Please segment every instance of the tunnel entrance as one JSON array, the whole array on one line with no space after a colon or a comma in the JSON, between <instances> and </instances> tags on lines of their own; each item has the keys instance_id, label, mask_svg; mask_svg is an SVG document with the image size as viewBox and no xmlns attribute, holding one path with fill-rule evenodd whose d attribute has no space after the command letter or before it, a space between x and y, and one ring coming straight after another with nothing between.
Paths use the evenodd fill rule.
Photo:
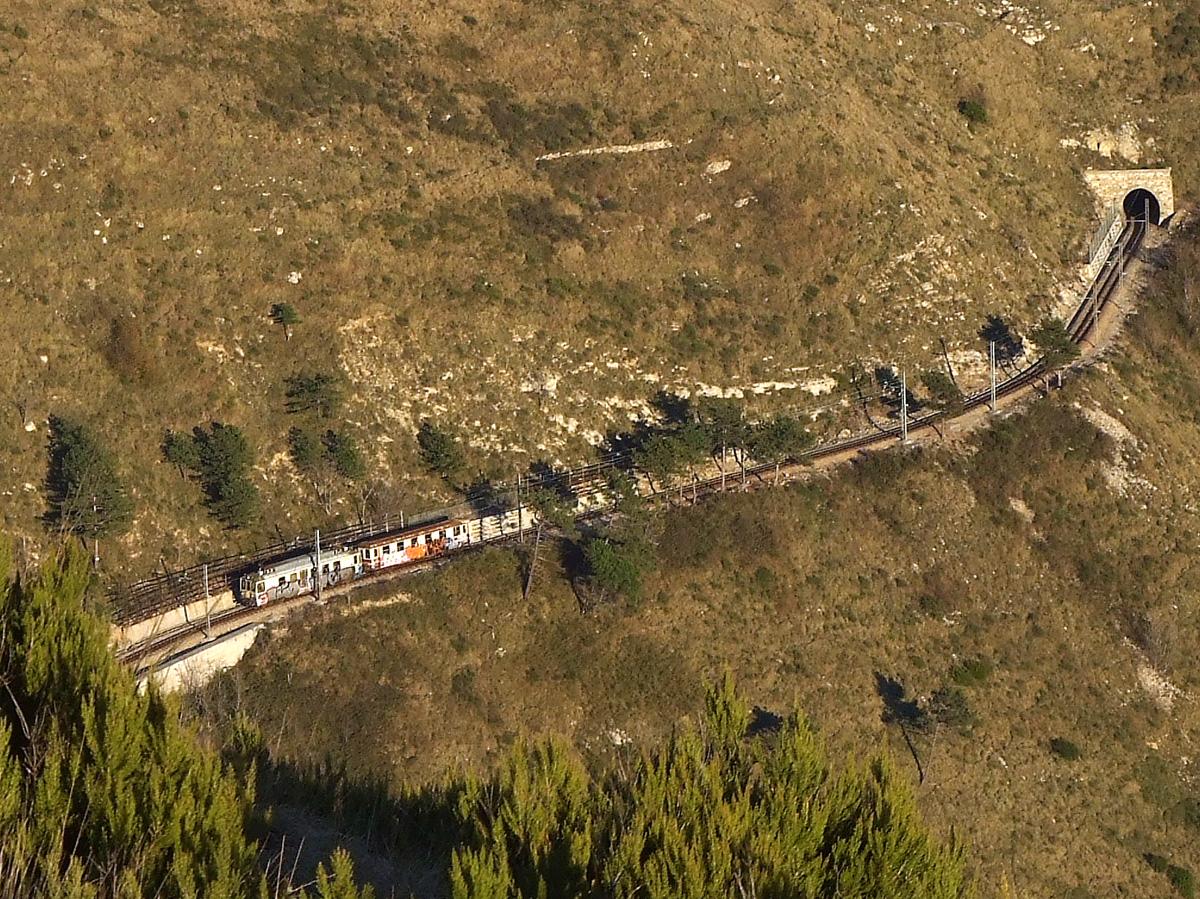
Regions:
<instances>
[{"instance_id":1,"label":"tunnel entrance","mask_svg":"<svg viewBox=\"0 0 1200 899\"><path fill-rule=\"evenodd\" d=\"M1156 196L1149 190L1142 188L1137 188L1126 194L1123 203L1123 209L1127 218L1148 218L1149 222L1156 225L1160 224L1161 212L1160 204Z\"/></svg>"}]
</instances>

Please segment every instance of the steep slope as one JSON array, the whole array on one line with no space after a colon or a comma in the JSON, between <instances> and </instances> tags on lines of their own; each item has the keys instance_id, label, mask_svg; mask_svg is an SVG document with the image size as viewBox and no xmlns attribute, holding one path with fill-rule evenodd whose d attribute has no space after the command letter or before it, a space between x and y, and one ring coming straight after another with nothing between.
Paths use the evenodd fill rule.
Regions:
<instances>
[{"instance_id":1,"label":"steep slope","mask_svg":"<svg viewBox=\"0 0 1200 899\"><path fill-rule=\"evenodd\" d=\"M567 734L600 765L619 759L623 743L665 733L695 706L703 678L731 668L766 721L797 704L815 717L836 747L888 744L919 783L919 801L928 815L970 838L978 870L991 885L1007 877L1023 896L1169 895L1170 885L1146 854L1194 869L1200 791L1190 748L1200 681L1191 655L1200 633L1200 571L1196 564L1197 357L1195 296L1200 288L1200 246L1194 233L1172 252L1111 359L1054 396L957 444L908 453L884 453L803 485L711 500L664 516L657 562L640 603L580 615L569 581L545 569L529 603L521 599L520 557L499 551L405 584L403 595L376 586L377 602L316 610L289 623L204 696L214 718L245 709L274 740L275 758L348 770L352 779L397 784L436 776L446 762L484 767L522 731Z\"/></svg>"},{"instance_id":2,"label":"steep slope","mask_svg":"<svg viewBox=\"0 0 1200 899\"><path fill-rule=\"evenodd\" d=\"M1187 23L1177 11L1131 4L1104 8L1062 0L1030 6L792 4L532 4L509 2L408 9L391 4L154 0L63 5L9 4L0 39L7 106L0 149L10 225L0 242L0 296L15 351L0 370L0 393L11 404L0 425L6 524L37 533L46 415L66 412L92 418L123 458L140 504L136 528L120 549L139 569L225 547L234 537L208 528L195 496L157 457L162 431L220 418L245 428L255 448L268 502L258 531L315 514L286 457L282 379L303 369L340 373L348 386L344 419L369 445L372 471L411 498L438 490L416 473L412 432L423 415L453 426L482 468L509 473L516 458L578 459L608 430L626 425L658 388L747 390L758 406L809 401L854 359L930 366L944 337L966 372L978 362L976 330L990 311L1032 321L1071 287L1095 214L1079 175L1083 165L1171 162L1185 185L1195 172L1195 82L1188 77ZM670 149L537 161L545 153L664 140ZM301 316L291 341L267 317L273 304L290 303Z\"/></svg>"}]
</instances>

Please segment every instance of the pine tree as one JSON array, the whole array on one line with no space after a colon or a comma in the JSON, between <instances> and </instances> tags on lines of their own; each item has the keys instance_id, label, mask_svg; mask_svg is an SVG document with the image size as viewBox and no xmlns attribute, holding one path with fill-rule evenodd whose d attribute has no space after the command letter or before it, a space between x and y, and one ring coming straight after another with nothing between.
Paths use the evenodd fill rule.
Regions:
<instances>
[{"instance_id":1,"label":"pine tree","mask_svg":"<svg viewBox=\"0 0 1200 899\"><path fill-rule=\"evenodd\" d=\"M0 898L11 899L267 899L269 891L259 864L259 848L248 833L254 817L252 789L180 725L179 709L153 688L139 695L132 678L109 654L106 627L84 610L84 595L90 585L86 556L70 548L48 563L38 577L14 579L9 545L0 540L0 675L6 685L0 705ZM318 875L315 899L374 899L371 890L357 891L349 856L338 852ZM288 893L286 882L270 895Z\"/></svg>"},{"instance_id":2,"label":"pine tree","mask_svg":"<svg viewBox=\"0 0 1200 899\"><path fill-rule=\"evenodd\" d=\"M293 327L300 323L301 319L295 307L287 303L278 303L271 306L271 319L283 328L286 342L291 340Z\"/></svg>"},{"instance_id":3,"label":"pine tree","mask_svg":"<svg viewBox=\"0 0 1200 899\"><path fill-rule=\"evenodd\" d=\"M65 530L88 537L105 537L125 532L132 520L133 504L117 471L115 461L91 430L80 423L56 416L50 420L50 461L47 481L50 498L49 520Z\"/></svg>"},{"instance_id":4,"label":"pine tree","mask_svg":"<svg viewBox=\"0 0 1200 899\"><path fill-rule=\"evenodd\" d=\"M313 411L320 417L329 418L334 415L343 402L343 386L340 380L333 375L318 372L301 374L289 377L285 380L286 406L288 412L300 412Z\"/></svg>"},{"instance_id":5,"label":"pine tree","mask_svg":"<svg viewBox=\"0 0 1200 899\"><path fill-rule=\"evenodd\" d=\"M451 435L428 420L422 420L418 429L417 440L421 456L427 466L434 472L449 480L461 472L464 462L461 450Z\"/></svg>"}]
</instances>

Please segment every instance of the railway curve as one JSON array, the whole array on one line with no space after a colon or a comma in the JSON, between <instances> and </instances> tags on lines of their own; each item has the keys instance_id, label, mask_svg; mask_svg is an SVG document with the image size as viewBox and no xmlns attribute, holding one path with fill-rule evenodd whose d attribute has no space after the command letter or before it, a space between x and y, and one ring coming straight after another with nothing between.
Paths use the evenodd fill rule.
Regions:
<instances>
[{"instance_id":1,"label":"railway curve","mask_svg":"<svg viewBox=\"0 0 1200 899\"><path fill-rule=\"evenodd\" d=\"M116 625L130 625L197 600L233 590L237 576L252 567L309 550L307 537L299 537L250 552L235 554L111 589L110 596ZM819 460L895 444L906 433L903 425L898 423L820 445L799 456L747 466L735 479L724 475L697 480L687 485L651 489L642 495L647 501L684 491L694 498L724 490L730 482L744 484L750 477L761 483L767 473L790 472ZM1071 338L1079 345L1092 336L1100 316L1120 285L1125 269L1141 248L1150 224L1146 218L1128 217L1105 261L1065 325ZM610 471L632 467L628 453L615 453L574 469L547 472L517 483L516 490L550 489L568 492L579 500L580 519L596 515L603 507L588 508L588 498L602 496ZM193 642L215 639L215 631L228 632L262 610L237 606L201 623L190 621L118 650L117 656L135 668L168 652L172 647L192 637ZM908 418L907 435L916 434L991 404L991 387L966 395L962 409L952 417L939 410ZM322 544L346 546L395 531L397 521L386 516L382 520L347 526L321 535ZM1052 372L1040 356L995 385L995 399L1009 398L1029 390ZM465 549L430 562L377 572L374 576L391 577L448 563L466 552L516 540L520 531L505 532L501 531ZM409 526L438 519L458 507L449 507L398 523ZM287 607L305 598L301 597L276 603L276 607ZM335 592L345 591L363 582L360 577ZM495 492L512 491L513 485L497 485Z\"/></svg>"}]
</instances>

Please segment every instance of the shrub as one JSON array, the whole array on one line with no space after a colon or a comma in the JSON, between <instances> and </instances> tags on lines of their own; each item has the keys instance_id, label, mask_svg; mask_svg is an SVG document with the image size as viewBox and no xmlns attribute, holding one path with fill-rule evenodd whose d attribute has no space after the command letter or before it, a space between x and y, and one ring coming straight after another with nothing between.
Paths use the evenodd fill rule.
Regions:
<instances>
[{"instance_id":1,"label":"shrub","mask_svg":"<svg viewBox=\"0 0 1200 899\"><path fill-rule=\"evenodd\" d=\"M507 216L515 231L527 237L553 244L562 241L578 241L584 239L585 231L581 219L577 216L559 211L550 197L539 197L534 199L520 198L508 207Z\"/></svg>"},{"instance_id":2,"label":"shrub","mask_svg":"<svg viewBox=\"0 0 1200 899\"><path fill-rule=\"evenodd\" d=\"M343 395L341 382L335 376L324 373L309 373L289 377L285 380L286 388L286 407L288 412L297 412L314 411L321 417L330 418L342 403Z\"/></svg>"},{"instance_id":3,"label":"shrub","mask_svg":"<svg viewBox=\"0 0 1200 899\"><path fill-rule=\"evenodd\" d=\"M973 687L982 685L990 676L993 670L993 665L991 661L983 657L965 660L956 665L951 672L951 680L960 686Z\"/></svg>"},{"instance_id":4,"label":"shrub","mask_svg":"<svg viewBox=\"0 0 1200 899\"><path fill-rule=\"evenodd\" d=\"M985 124L988 120L989 116L985 105L981 100L964 98L959 101L957 109L960 114L970 122L974 124Z\"/></svg>"},{"instance_id":5,"label":"shrub","mask_svg":"<svg viewBox=\"0 0 1200 899\"><path fill-rule=\"evenodd\" d=\"M1190 797L1182 799L1170 808L1168 815L1171 820L1189 827L1200 832L1200 799Z\"/></svg>"},{"instance_id":6,"label":"shrub","mask_svg":"<svg viewBox=\"0 0 1200 899\"><path fill-rule=\"evenodd\" d=\"M1166 873L1169 881L1174 889L1185 899L1196 899L1196 885L1195 878L1191 870L1174 864L1168 866Z\"/></svg>"},{"instance_id":7,"label":"shrub","mask_svg":"<svg viewBox=\"0 0 1200 899\"><path fill-rule=\"evenodd\" d=\"M1066 761L1078 761L1082 756L1082 751L1071 741L1060 737L1056 737L1050 740L1050 749L1053 754Z\"/></svg>"},{"instance_id":8,"label":"shrub","mask_svg":"<svg viewBox=\"0 0 1200 899\"><path fill-rule=\"evenodd\" d=\"M457 474L463 466L464 462L461 450L453 437L428 420L423 420L418 427L417 440L421 457L427 466L436 473L448 479Z\"/></svg>"},{"instance_id":9,"label":"shrub","mask_svg":"<svg viewBox=\"0 0 1200 899\"><path fill-rule=\"evenodd\" d=\"M977 718L964 691L958 687L945 686L934 691L929 701L929 713L939 724L967 731L977 723Z\"/></svg>"},{"instance_id":10,"label":"shrub","mask_svg":"<svg viewBox=\"0 0 1200 899\"><path fill-rule=\"evenodd\" d=\"M125 383L153 384L161 378L158 349L138 321L127 315L123 315L112 320L107 342L104 347L104 357L114 372Z\"/></svg>"},{"instance_id":11,"label":"shrub","mask_svg":"<svg viewBox=\"0 0 1200 899\"><path fill-rule=\"evenodd\" d=\"M641 597L644 576L649 565L649 553L642 543L633 539L619 540L611 536L597 536L588 540L583 548L591 582L604 596L619 595L635 601Z\"/></svg>"}]
</instances>

